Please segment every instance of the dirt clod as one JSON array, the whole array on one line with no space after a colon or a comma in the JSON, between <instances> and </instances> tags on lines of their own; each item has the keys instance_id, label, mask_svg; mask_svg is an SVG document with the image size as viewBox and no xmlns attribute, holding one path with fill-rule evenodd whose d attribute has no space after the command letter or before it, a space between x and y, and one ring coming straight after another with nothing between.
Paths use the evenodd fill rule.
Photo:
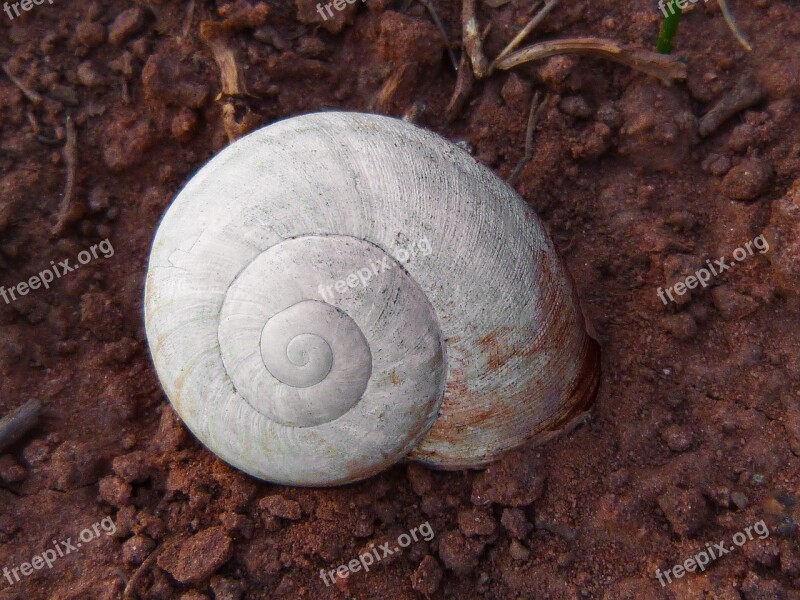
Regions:
<instances>
[{"instance_id":1,"label":"dirt clod","mask_svg":"<svg viewBox=\"0 0 800 600\"><path fill-rule=\"evenodd\" d=\"M302 516L301 507L296 501L286 498L280 495L273 495L260 499L258 505L260 510L267 511L270 515L291 520L298 520Z\"/></svg>"},{"instance_id":2,"label":"dirt clod","mask_svg":"<svg viewBox=\"0 0 800 600\"><path fill-rule=\"evenodd\" d=\"M103 25L96 22L81 22L76 26L74 39L77 43L89 48L93 48L98 46L104 42L106 33Z\"/></svg>"},{"instance_id":3,"label":"dirt clod","mask_svg":"<svg viewBox=\"0 0 800 600\"><path fill-rule=\"evenodd\" d=\"M506 530L516 539L526 539L533 528L532 524L528 522L524 512L520 509L516 508L507 508L503 510L501 518L501 523Z\"/></svg>"},{"instance_id":4,"label":"dirt clod","mask_svg":"<svg viewBox=\"0 0 800 600\"><path fill-rule=\"evenodd\" d=\"M129 504L132 492L132 487L129 483L118 477L114 476L108 476L100 480L99 485L99 495L103 501L113 506L120 508Z\"/></svg>"},{"instance_id":5,"label":"dirt clod","mask_svg":"<svg viewBox=\"0 0 800 600\"><path fill-rule=\"evenodd\" d=\"M672 335L676 338L682 341L686 341L692 339L697 333L697 326L696 322L691 314L686 312L683 312L672 315L665 316L662 320L663 327Z\"/></svg>"},{"instance_id":6,"label":"dirt clod","mask_svg":"<svg viewBox=\"0 0 800 600\"><path fill-rule=\"evenodd\" d=\"M496 523L493 516L489 512L479 509L474 508L460 511L459 510L457 521L458 519L459 528L464 535L469 536L487 536L493 534L496 529Z\"/></svg>"},{"instance_id":7,"label":"dirt clod","mask_svg":"<svg viewBox=\"0 0 800 600\"><path fill-rule=\"evenodd\" d=\"M233 556L233 543L222 527L211 527L196 534L185 541L177 547L166 550L160 554L157 560L158 566L174 577L178 582L186 584L197 584L206 580L224 565Z\"/></svg>"},{"instance_id":8,"label":"dirt clod","mask_svg":"<svg viewBox=\"0 0 800 600\"><path fill-rule=\"evenodd\" d=\"M757 198L765 192L773 176L773 169L769 162L761 159L746 159L739 164L731 168L722 180L722 192L730 199L742 201L751 201Z\"/></svg>"},{"instance_id":9,"label":"dirt clod","mask_svg":"<svg viewBox=\"0 0 800 600\"><path fill-rule=\"evenodd\" d=\"M155 542L147 536L141 535L136 535L125 541L122 547L122 557L124 562L129 565L141 565L155 547Z\"/></svg>"},{"instance_id":10,"label":"dirt clod","mask_svg":"<svg viewBox=\"0 0 800 600\"><path fill-rule=\"evenodd\" d=\"M514 560L519 561L525 561L529 559L530 555L530 550L523 545L519 540L514 539L509 546L509 553Z\"/></svg>"},{"instance_id":11,"label":"dirt clod","mask_svg":"<svg viewBox=\"0 0 800 600\"><path fill-rule=\"evenodd\" d=\"M198 79L188 63L179 59L176 48L165 47L163 53L152 54L147 60L142 71L142 81L145 93L151 100L189 108L200 108L205 102L209 95L209 88L205 82Z\"/></svg>"},{"instance_id":12,"label":"dirt clod","mask_svg":"<svg viewBox=\"0 0 800 600\"><path fill-rule=\"evenodd\" d=\"M726 285L722 285L713 289L711 293L712 299L715 307L719 312L722 318L728 321L732 321L741 319L758 309L758 302L754 299L737 291Z\"/></svg>"},{"instance_id":13,"label":"dirt clod","mask_svg":"<svg viewBox=\"0 0 800 600\"><path fill-rule=\"evenodd\" d=\"M96 455L88 451L88 444L72 441L67 441L57 447L52 456L50 467L50 485L53 489L64 491L76 489L94 483L98 478L99 459Z\"/></svg>"},{"instance_id":14,"label":"dirt clod","mask_svg":"<svg viewBox=\"0 0 800 600\"><path fill-rule=\"evenodd\" d=\"M6 454L4 455L0 455L0 482L7 483L17 483L24 481L28 474L27 470L15 460L12 456Z\"/></svg>"},{"instance_id":15,"label":"dirt clod","mask_svg":"<svg viewBox=\"0 0 800 600\"><path fill-rule=\"evenodd\" d=\"M476 566L484 548L484 543L476 540L472 540L467 538L457 531L447 531L441 537L439 543L439 555L445 566L457 574L464 575L472 571Z\"/></svg>"},{"instance_id":16,"label":"dirt clod","mask_svg":"<svg viewBox=\"0 0 800 600\"><path fill-rule=\"evenodd\" d=\"M419 593L429 595L433 594L438 590L442 577L443 572L437 561L433 556L427 555L421 562L411 575L412 588Z\"/></svg>"},{"instance_id":17,"label":"dirt clod","mask_svg":"<svg viewBox=\"0 0 800 600\"><path fill-rule=\"evenodd\" d=\"M473 483L471 499L473 504L480 506L490 503L495 503L510 506L527 506L540 498L544 490L545 478L539 471L536 464L522 451L515 451L510 453L476 477Z\"/></svg>"},{"instance_id":18,"label":"dirt clod","mask_svg":"<svg viewBox=\"0 0 800 600\"><path fill-rule=\"evenodd\" d=\"M783 290L792 292L796 294L800 291L800 228L800 179L794 181L786 195L772 203L771 208L769 225L765 234L770 246L768 256L773 270L775 283Z\"/></svg>"},{"instance_id":19,"label":"dirt clod","mask_svg":"<svg viewBox=\"0 0 800 600\"><path fill-rule=\"evenodd\" d=\"M114 45L119 45L131 36L139 32L145 22L145 10L139 6L135 6L119 13L109 27L108 38L110 43Z\"/></svg>"},{"instance_id":20,"label":"dirt clod","mask_svg":"<svg viewBox=\"0 0 800 600\"><path fill-rule=\"evenodd\" d=\"M695 489L685 490L672 486L658 498L658 505L674 531L679 535L686 537L694 537L705 524L708 513L707 503L703 496Z\"/></svg>"}]
</instances>

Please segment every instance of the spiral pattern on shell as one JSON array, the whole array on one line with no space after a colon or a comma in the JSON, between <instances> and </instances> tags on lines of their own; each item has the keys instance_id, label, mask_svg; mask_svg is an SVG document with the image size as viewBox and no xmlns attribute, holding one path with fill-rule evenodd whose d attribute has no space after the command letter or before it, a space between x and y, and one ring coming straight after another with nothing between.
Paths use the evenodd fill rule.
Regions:
<instances>
[{"instance_id":1,"label":"spiral pattern on shell","mask_svg":"<svg viewBox=\"0 0 800 600\"><path fill-rule=\"evenodd\" d=\"M569 278L534 212L505 184L461 150L436 135L395 119L354 113L316 113L279 122L247 136L225 149L194 176L166 213L154 241L148 273L145 308L148 340L160 379L173 406L195 435L222 459L259 478L293 485L334 485L368 477L406 456L443 469L480 466L527 440L547 436L586 410L598 382L597 344L588 337ZM430 252L407 252L424 239Z\"/></svg>"}]
</instances>

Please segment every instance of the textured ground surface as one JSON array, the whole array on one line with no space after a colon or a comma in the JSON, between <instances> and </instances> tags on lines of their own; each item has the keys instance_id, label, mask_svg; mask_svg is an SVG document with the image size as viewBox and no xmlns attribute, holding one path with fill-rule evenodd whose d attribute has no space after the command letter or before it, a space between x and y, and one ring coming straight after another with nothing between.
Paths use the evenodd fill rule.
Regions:
<instances>
[{"instance_id":1,"label":"textured ground surface","mask_svg":"<svg viewBox=\"0 0 800 600\"><path fill-rule=\"evenodd\" d=\"M7 288L108 238L114 251L9 304L0 300L0 414L38 396L48 407L40 426L0 457L0 567L13 569L67 540L86 542L14 584L0 575L0 599L110 599L124 596L155 599L392 598L764 600L800 598L800 334L800 105L800 14L796 0L737 1L732 8L755 50L748 54L730 34L714 1L697 4L681 23L676 52L687 59L688 79L668 89L619 65L588 58L554 58L479 81L452 123L443 117L456 77L427 11L417 3L377 0L352 5L321 26L312 1L230 6L157 0L140 4L57 0L34 6L13 21L0 12L0 202L0 283ZM188 177L232 138L279 118L330 107L403 115L418 101L427 106L416 122L466 146L501 177L509 177L523 154L529 101L536 90L551 94L535 133L534 153L514 185L543 218L572 273L603 350L604 374L593 420L571 435L536 449L524 449L484 472L440 473L403 465L358 485L329 490L286 489L257 482L220 463L189 436L166 404L147 354L141 315L148 246L161 215ZM651 49L661 16L654 2L564 0L535 33L540 39L593 35ZM655 293L742 246L763 233L769 245L666 307ZM662 589L654 575L733 535L763 520L770 530ZM433 534L328 587L318 575L428 522ZM517 0L499 7L479 5L480 24L493 23L484 44L492 58L528 19L529 3ZM718 101L736 94L754 101L717 127L700 120ZM460 3L435 2L456 54L460 53ZM211 51L217 43L232 51L241 73L223 84ZM77 153L64 150L70 135L69 114L77 136Z\"/></svg>"}]
</instances>

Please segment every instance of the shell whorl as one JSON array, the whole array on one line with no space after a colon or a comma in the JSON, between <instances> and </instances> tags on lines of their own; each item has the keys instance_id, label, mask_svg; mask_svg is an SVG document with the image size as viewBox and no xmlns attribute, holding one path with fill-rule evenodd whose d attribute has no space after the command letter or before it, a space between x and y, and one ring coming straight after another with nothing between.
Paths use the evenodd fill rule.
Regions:
<instances>
[{"instance_id":1,"label":"shell whorl","mask_svg":"<svg viewBox=\"0 0 800 600\"><path fill-rule=\"evenodd\" d=\"M154 242L148 273L145 308L148 339L159 376L171 403L196 436L223 459L256 477L293 485L334 485L370 476L406 455L436 467L459 468L482 465L522 442L543 436L585 409L597 383L596 345L585 333L581 312L567 274L535 213L506 185L459 148L437 136L396 119L355 113L317 113L282 121L246 136L221 152L192 178L165 215ZM409 251L425 240L427 252Z\"/></svg>"}]
</instances>

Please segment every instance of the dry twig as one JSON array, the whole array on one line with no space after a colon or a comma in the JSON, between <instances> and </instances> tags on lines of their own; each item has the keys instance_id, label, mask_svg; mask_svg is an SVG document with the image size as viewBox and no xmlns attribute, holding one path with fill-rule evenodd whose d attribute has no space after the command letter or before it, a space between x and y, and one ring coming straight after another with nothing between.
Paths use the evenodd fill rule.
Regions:
<instances>
[{"instance_id":1,"label":"dry twig","mask_svg":"<svg viewBox=\"0 0 800 600\"><path fill-rule=\"evenodd\" d=\"M765 91L758 84L751 75L746 75L711 108L699 121L699 133L701 137L706 137L716 131L726 120L740 112L760 102L766 95Z\"/></svg>"},{"instance_id":2,"label":"dry twig","mask_svg":"<svg viewBox=\"0 0 800 600\"><path fill-rule=\"evenodd\" d=\"M462 24L463 46L470 59L474 73L476 78L481 79L489 74L489 63L482 50L482 42L479 30L476 14L476 0L463 0L462 11Z\"/></svg>"},{"instance_id":3,"label":"dry twig","mask_svg":"<svg viewBox=\"0 0 800 600\"><path fill-rule=\"evenodd\" d=\"M377 94L372 104L372 109L381 114L389 114L393 109L396 103L396 97L401 90L411 88L410 83L415 79L417 66L413 63L408 62L402 65L391 73Z\"/></svg>"},{"instance_id":4,"label":"dry twig","mask_svg":"<svg viewBox=\"0 0 800 600\"><path fill-rule=\"evenodd\" d=\"M405 113L401 119L405 121L411 123L416 123L422 116L427 108L426 103L422 101L415 101L412 105Z\"/></svg>"},{"instance_id":5,"label":"dry twig","mask_svg":"<svg viewBox=\"0 0 800 600\"><path fill-rule=\"evenodd\" d=\"M8 447L20 440L28 431L34 427L43 411L43 404L37 399L31 399L12 411L0 420L0 453Z\"/></svg>"},{"instance_id":6,"label":"dry twig","mask_svg":"<svg viewBox=\"0 0 800 600\"><path fill-rule=\"evenodd\" d=\"M201 23L200 39L208 45L219 68L221 81L221 94L225 96L231 96L248 95L244 77L238 64L233 50L228 41L228 28L216 22L208 21Z\"/></svg>"},{"instance_id":7,"label":"dry twig","mask_svg":"<svg viewBox=\"0 0 800 600\"><path fill-rule=\"evenodd\" d=\"M186 11L182 28L180 37L185 38L188 36L191 26L194 15L195 7L195 0L189 0Z\"/></svg>"},{"instance_id":8,"label":"dry twig","mask_svg":"<svg viewBox=\"0 0 800 600\"><path fill-rule=\"evenodd\" d=\"M74 190L78 159L77 144L77 134L74 122L68 114L66 120L66 138L63 151L63 155L67 171L64 193L60 204L57 222L51 232L53 236L61 235L68 226L83 217L83 206L79 203L73 203Z\"/></svg>"},{"instance_id":9,"label":"dry twig","mask_svg":"<svg viewBox=\"0 0 800 600\"><path fill-rule=\"evenodd\" d=\"M666 85L671 84L672 80L686 79L686 66L675 57L635 48L627 48L616 42L599 38L585 37L545 41L528 46L509 55L497 62L496 69L507 70L524 63L543 59L554 55L572 53L603 57L659 78Z\"/></svg>"},{"instance_id":10,"label":"dry twig","mask_svg":"<svg viewBox=\"0 0 800 600\"><path fill-rule=\"evenodd\" d=\"M469 60L466 53L462 53L461 62L458 72L456 83L453 94L446 108L445 117L448 123L454 120L462 109L471 92L474 82L474 74L469 64Z\"/></svg>"}]
</instances>

